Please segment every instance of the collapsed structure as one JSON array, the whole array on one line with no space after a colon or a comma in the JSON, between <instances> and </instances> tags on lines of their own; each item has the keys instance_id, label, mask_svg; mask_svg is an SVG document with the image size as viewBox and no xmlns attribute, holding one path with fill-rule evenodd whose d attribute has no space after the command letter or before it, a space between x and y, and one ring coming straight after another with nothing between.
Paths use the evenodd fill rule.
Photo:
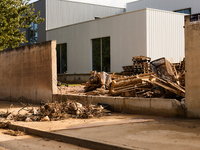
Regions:
<instances>
[{"instance_id":1,"label":"collapsed structure","mask_svg":"<svg viewBox=\"0 0 200 150\"><path fill-rule=\"evenodd\" d=\"M151 59L143 56L133 57L133 66L124 67L122 68L129 68L129 72L125 69L124 74L132 74L132 76L127 76L113 75L115 74L110 75L104 72L97 73L96 71L92 71L90 80L86 84L85 88L85 92L87 92L87 95L97 95L101 94L105 95L105 94L113 96L132 97L143 97L147 98L158 97L172 98L181 99L185 97L185 59L180 63L173 64L164 58L161 58L150 62Z\"/></svg>"}]
</instances>

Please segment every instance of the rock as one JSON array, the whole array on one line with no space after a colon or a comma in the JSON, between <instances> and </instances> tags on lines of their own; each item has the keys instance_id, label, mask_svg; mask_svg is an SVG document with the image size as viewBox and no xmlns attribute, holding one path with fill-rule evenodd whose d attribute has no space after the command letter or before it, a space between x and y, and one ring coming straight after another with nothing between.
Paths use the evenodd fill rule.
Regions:
<instances>
[{"instance_id":1,"label":"rock","mask_svg":"<svg viewBox=\"0 0 200 150\"><path fill-rule=\"evenodd\" d=\"M77 108L80 108L78 109L82 108L82 104L77 102L76 103Z\"/></svg>"},{"instance_id":2,"label":"rock","mask_svg":"<svg viewBox=\"0 0 200 150\"><path fill-rule=\"evenodd\" d=\"M95 117L91 114L87 116L90 118Z\"/></svg>"},{"instance_id":3,"label":"rock","mask_svg":"<svg viewBox=\"0 0 200 150\"><path fill-rule=\"evenodd\" d=\"M29 117L28 116L25 120L25 122L31 122L33 120Z\"/></svg>"},{"instance_id":4,"label":"rock","mask_svg":"<svg viewBox=\"0 0 200 150\"><path fill-rule=\"evenodd\" d=\"M34 107L33 109L33 114L36 115L38 114L38 112Z\"/></svg>"},{"instance_id":5,"label":"rock","mask_svg":"<svg viewBox=\"0 0 200 150\"><path fill-rule=\"evenodd\" d=\"M13 119L13 115L11 114L9 114L6 119L8 120L12 120Z\"/></svg>"},{"instance_id":6,"label":"rock","mask_svg":"<svg viewBox=\"0 0 200 150\"><path fill-rule=\"evenodd\" d=\"M47 116L43 118L42 117L41 121L50 121L49 117Z\"/></svg>"}]
</instances>

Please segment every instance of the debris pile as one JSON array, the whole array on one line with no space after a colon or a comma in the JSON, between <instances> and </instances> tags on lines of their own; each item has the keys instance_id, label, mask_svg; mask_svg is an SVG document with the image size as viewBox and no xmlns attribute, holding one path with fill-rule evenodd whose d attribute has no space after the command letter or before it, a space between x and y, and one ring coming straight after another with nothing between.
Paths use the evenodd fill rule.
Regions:
<instances>
[{"instance_id":1,"label":"debris pile","mask_svg":"<svg viewBox=\"0 0 200 150\"><path fill-rule=\"evenodd\" d=\"M39 109L33 108L33 106L30 110L30 105L25 105L19 110L17 115L12 114L11 112L2 113L1 112L0 117L6 118L7 120L24 121L28 122L35 121L56 121L66 119L71 117L74 118L86 118L99 117L105 115L108 111L104 109L105 108L100 105L96 106L96 105L89 104L85 106L84 106L80 103L72 101L66 101L68 102L57 103L59 102L49 103L41 103L41 105ZM24 113L21 113L22 110L26 110L28 112Z\"/></svg>"},{"instance_id":2,"label":"debris pile","mask_svg":"<svg viewBox=\"0 0 200 150\"><path fill-rule=\"evenodd\" d=\"M11 123L9 122L0 122L0 128L3 129L7 129L9 124Z\"/></svg>"},{"instance_id":3,"label":"debris pile","mask_svg":"<svg viewBox=\"0 0 200 150\"><path fill-rule=\"evenodd\" d=\"M88 82L86 82L86 84L84 88L86 93L87 91L89 95L93 93L93 95L95 95L95 91L94 90L98 89L98 91L96 91L96 94L102 93L103 94L108 94L109 92L108 90L111 82L112 82L112 77L108 74L104 72L101 72L97 73L96 71L92 71L90 72L91 76ZM93 92L89 92L90 91L94 91ZM107 91L105 91L106 89Z\"/></svg>"},{"instance_id":4,"label":"debris pile","mask_svg":"<svg viewBox=\"0 0 200 150\"><path fill-rule=\"evenodd\" d=\"M1 133L13 136L21 136L25 135L25 132L22 132L18 130L18 131L11 130L7 130L7 131ZM0 122L0 129L8 129L9 127L8 128L9 124L10 124L12 123L8 121L6 122Z\"/></svg>"},{"instance_id":5,"label":"debris pile","mask_svg":"<svg viewBox=\"0 0 200 150\"><path fill-rule=\"evenodd\" d=\"M7 131L1 133L13 136L21 136L26 135L25 132L22 132L18 130L18 131L11 130L7 130Z\"/></svg>"},{"instance_id":6,"label":"debris pile","mask_svg":"<svg viewBox=\"0 0 200 150\"><path fill-rule=\"evenodd\" d=\"M156 97L168 97L169 93L174 93L171 95L175 94L181 97L185 97L185 90L178 85L176 83L164 80L158 77L157 76L155 73L149 73L147 74L143 74L130 77L125 77L121 79L115 80L113 80L111 86L110 93L112 96L135 97L143 97L147 98Z\"/></svg>"},{"instance_id":7,"label":"debris pile","mask_svg":"<svg viewBox=\"0 0 200 150\"><path fill-rule=\"evenodd\" d=\"M183 61L182 61L179 63L175 63L173 64L177 72L177 77L180 85L184 87L185 87L185 59L184 57Z\"/></svg>"},{"instance_id":8,"label":"debris pile","mask_svg":"<svg viewBox=\"0 0 200 150\"><path fill-rule=\"evenodd\" d=\"M152 85L152 84L147 81L151 75L155 74L153 73L147 73L149 74L144 74L128 77L120 78L122 79L113 80L110 89L110 94L113 96L133 97L143 97L143 93L144 94L149 91L151 91Z\"/></svg>"},{"instance_id":9,"label":"debris pile","mask_svg":"<svg viewBox=\"0 0 200 150\"><path fill-rule=\"evenodd\" d=\"M123 74L127 76L141 74L147 73L151 72L150 65L151 58L143 56L136 56L138 57L133 57L132 62L133 60L133 65L129 66L124 66L122 67L124 71Z\"/></svg>"},{"instance_id":10,"label":"debris pile","mask_svg":"<svg viewBox=\"0 0 200 150\"><path fill-rule=\"evenodd\" d=\"M133 61L134 63L132 67L133 70L128 72L137 75L131 76L125 76L118 78L113 79L111 76L112 82L109 81L106 85L106 88L102 88L102 84L100 81L101 78L98 75L98 80L94 81L92 86L97 88L93 88L93 91L86 94L91 95L96 95L105 93L112 96L133 97L141 97L148 98L157 97L172 98L181 99L185 97L185 63L184 59L180 64L172 64L167 60L165 58L161 58L150 62L150 58L142 56L137 57L133 57ZM94 75L95 74L102 74L95 71ZM97 81L99 81L98 86L96 85ZM88 81L91 82L95 80ZM88 86L85 87L88 89ZM102 92L97 92L100 91Z\"/></svg>"},{"instance_id":11,"label":"debris pile","mask_svg":"<svg viewBox=\"0 0 200 150\"><path fill-rule=\"evenodd\" d=\"M184 78L180 72L178 76L178 74L174 65L164 58L161 58L150 62L150 66L152 71L152 73L146 73L129 77L125 77L117 80L113 80L111 86L110 90L110 94L114 96L118 96L120 95L122 96L143 97L147 98L152 97L167 97L172 98L181 97L185 97L185 87L179 82L183 83Z\"/></svg>"}]
</instances>

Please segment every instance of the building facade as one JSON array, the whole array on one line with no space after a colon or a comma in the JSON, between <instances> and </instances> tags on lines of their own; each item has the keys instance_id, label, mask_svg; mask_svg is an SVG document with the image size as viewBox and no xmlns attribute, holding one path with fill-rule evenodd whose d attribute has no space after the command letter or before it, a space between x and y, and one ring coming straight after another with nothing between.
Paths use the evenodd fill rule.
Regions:
<instances>
[{"instance_id":1,"label":"building facade","mask_svg":"<svg viewBox=\"0 0 200 150\"><path fill-rule=\"evenodd\" d=\"M93 70L111 72L122 72L122 66L126 66L132 64L132 57L142 55L151 57L153 60L161 57L165 57L170 60L172 57L175 62L180 61L180 57L184 58L184 16L183 14L151 9L140 10L100 19L76 24L74 25L48 30L46 36L48 40L57 40L57 44L61 45L65 44L67 48L67 73L87 73Z\"/></svg>"},{"instance_id":2,"label":"building facade","mask_svg":"<svg viewBox=\"0 0 200 150\"><path fill-rule=\"evenodd\" d=\"M189 14L193 14L200 13L200 1L198 0L137 0L139 1L131 2L126 4L126 11L129 12L134 11L139 9L150 8L158 9L163 10L176 12Z\"/></svg>"},{"instance_id":3,"label":"building facade","mask_svg":"<svg viewBox=\"0 0 200 150\"><path fill-rule=\"evenodd\" d=\"M39 25L35 24L30 24L32 25L30 29L26 32L26 37L28 40L30 45L31 44L39 42L43 42L47 40L46 37L46 31L49 30L60 27L74 24L86 21L93 20L97 17L101 18L114 15L123 13L125 12L125 8L121 8L105 6L91 4L76 2L65 0L40 0L33 3L36 12L40 11L40 16L45 19L45 21Z\"/></svg>"},{"instance_id":4,"label":"building facade","mask_svg":"<svg viewBox=\"0 0 200 150\"><path fill-rule=\"evenodd\" d=\"M143 0L137 2L127 3L126 11L125 13L125 8L120 8L83 3L67 1L68 0L41 0L34 3L35 11L41 10L41 17L45 18L45 22L39 25L32 25L31 31L27 32L27 37L31 43L52 40L57 40L57 74L63 74L67 73L69 74L88 73L92 70L111 72L119 72L123 71L122 66L131 65L132 63L132 57L142 55L150 57L154 60L161 57L165 57L169 60L173 60L175 62L179 62L185 55L184 26L184 15L198 12L197 6L200 2L197 0ZM38 39L35 42L34 39Z\"/></svg>"}]
</instances>

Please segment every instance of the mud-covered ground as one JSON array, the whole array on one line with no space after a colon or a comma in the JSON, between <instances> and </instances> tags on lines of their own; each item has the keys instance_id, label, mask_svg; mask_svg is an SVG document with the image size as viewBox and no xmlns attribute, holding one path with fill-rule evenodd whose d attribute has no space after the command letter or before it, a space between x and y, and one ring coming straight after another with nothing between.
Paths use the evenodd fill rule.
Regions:
<instances>
[{"instance_id":1,"label":"mud-covered ground","mask_svg":"<svg viewBox=\"0 0 200 150\"><path fill-rule=\"evenodd\" d=\"M47 131L51 132L55 132L59 134L76 137L103 142L125 146L133 147L133 149L150 150L190 150L200 150L200 119L176 118L170 118L166 116L151 116L137 115L118 113L111 113L111 115L98 118L84 119L80 119L72 118L60 121L34 122L17 122L11 121L12 124L22 125L28 127ZM18 139L13 140L0 141L0 146L4 146L5 143L9 145L9 142L13 142L17 144L15 145L9 149L14 149L13 147L17 146ZM5 110L10 106L11 102L0 102L0 111ZM33 145L40 140L34 140L26 139L24 143L25 146ZM11 108L12 111L16 111L21 108L16 103L12 103L15 108ZM43 139L40 139L48 149L48 143L52 144L51 142L47 142ZM1 140L5 139L2 136Z\"/></svg>"},{"instance_id":2,"label":"mud-covered ground","mask_svg":"<svg viewBox=\"0 0 200 150\"><path fill-rule=\"evenodd\" d=\"M81 147L69 144L64 143L51 140L34 136L29 135L19 136L13 136L2 134L7 130L0 129L0 150L60 150L64 149L71 150L90 150L86 148L81 148Z\"/></svg>"},{"instance_id":3,"label":"mud-covered ground","mask_svg":"<svg viewBox=\"0 0 200 150\"><path fill-rule=\"evenodd\" d=\"M70 94L81 95L85 95L84 91L84 87L86 86L83 85L71 85L67 87L65 86L60 86L56 87L58 88L57 92L60 94Z\"/></svg>"}]
</instances>

